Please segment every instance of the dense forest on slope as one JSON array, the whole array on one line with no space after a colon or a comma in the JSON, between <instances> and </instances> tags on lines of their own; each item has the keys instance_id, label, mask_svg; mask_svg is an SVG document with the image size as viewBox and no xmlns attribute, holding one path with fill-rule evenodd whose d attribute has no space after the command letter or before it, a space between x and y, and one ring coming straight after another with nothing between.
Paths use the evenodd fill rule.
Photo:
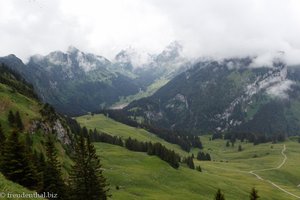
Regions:
<instances>
[{"instance_id":1,"label":"dense forest on slope","mask_svg":"<svg viewBox=\"0 0 300 200\"><path fill-rule=\"evenodd\" d=\"M265 135L268 141L282 133L284 136L299 134L300 126L299 104L300 100L299 89L299 78L295 75L298 71L285 66L285 64L279 62L274 64L272 68L263 67L257 68L250 68L252 61L250 57L243 59L230 59L218 62L214 61L200 62L191 69L180 74L160 89L152 96L135 101L128 105L123 111L135 118L157 127L182 131L192 133L197 135L202 134L231 131L244 132L252 133L256 136ZM288 88L276 93L274 88L282 88L280 86Z\"/></svg>"}]
</instances>

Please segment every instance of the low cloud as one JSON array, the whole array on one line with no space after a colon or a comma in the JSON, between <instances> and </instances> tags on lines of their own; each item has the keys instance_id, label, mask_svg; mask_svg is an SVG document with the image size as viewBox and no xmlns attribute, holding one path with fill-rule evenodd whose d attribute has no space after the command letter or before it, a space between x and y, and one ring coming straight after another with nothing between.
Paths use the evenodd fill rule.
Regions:
<instances>
[{"instance_id":1,"label":"low cloud","mask_svg":"<svg viewBox=\"0 0 300 200\"><path fill-rule=\"evenodd\" d=\"M132 47L139 52L158 53L172 41L177 40L184 46L183 52L186 57L209 57L216 58L253 56L257 57L256 62L263 64L269 64L273 54L281 51L285 52L284 58L288 64L300 64L300 58L300 1L296 0L228 0L224 1L216 0L136 0L80 0L76 1L70 0L0 0L0 56L13 53L24 59L33 54L45 54L54 50L66 50L69 45L73 45L84 51L96 53L112 59L121 49Z\"/></svg>"},{"instance_id":2,"label":"low cloud","mask_svg":"<svg viewBox=\"0 0 300 200\"><path fill-rule=\"evenodd\" d=\"M285 80L285 81L280 82L275 85L274 85L267 90L267 94L271 96L271 97L283 99L287 99L289 97L287 92L290 90L292 85L295 84L293 81L289 80Z\"/></svg>"}]
</instances>

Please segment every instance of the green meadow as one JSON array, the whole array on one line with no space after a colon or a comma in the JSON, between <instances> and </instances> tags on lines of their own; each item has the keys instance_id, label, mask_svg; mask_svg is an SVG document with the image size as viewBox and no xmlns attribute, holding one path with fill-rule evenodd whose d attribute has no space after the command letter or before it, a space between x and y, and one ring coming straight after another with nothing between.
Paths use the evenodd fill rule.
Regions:
<instances>
[{"instance_id":1,"label":"green meadow","mask_svg":"<svg viewBox=\"0 0 300 200\"><path fill-rule=\"evenodd\" d=\"M94 115L87 115L81 116L75 119L83 126L85 126L89 129L93 129L96 128L97 130L114 136L118 136L124 139L128 138L129 137L136 139L140 141L157 142L159 142L168 148L171 149L184 156L188 155L188 153L182 150L178 145L172 144L169 143L160 138L153 134L143 129L139 128L131 127L124 124L118 122L101 114L98 114Z\"/></svg>"},{"instance_id":2,"label":"green meadow","mask_svg":"<svg viewBox=\"0 0 300 200\"><path fill-rule=\"evenodd\" d=\"M213 161L200 161L194 160L196 166L201 165L202 172L189 169L184 163L177 169L172 168L169 164L154 156L149 156L145 153L130 151L123 147L102 143L95 143L96 148L104 169L104 173L110 184L111 199L122 200L136 199L167 200L185 200L210 200L214 198L215 191L219 188L223 191L227 200L240 200L249 199L249 191L255 186L262 200L290 200L299 199L300 193L300 167L300 144L297 137L291 138L285 142L276 144L268 143L256 145L250 143L237 141L234 146L226 147L226 141L220 139L211 141L209 135L200 137L204 147L203 151L210 153ZM115 121L103 115L87 115L76 118L81 125L91 129L95 128L100 131L124 138L132 137L140 141L158 142L184 156L198 153L199 149L194 149L189 153L184 151L178 146L167 142L143 129L130 127ZM29 126L29 120L40 119L39 109L42 107L35 101L11 90L10 88L0 84L0 122L8 133L7 118L8 110L19 111L24 121L25 126ZM22 193L30 191L5 179L0 173L0 192ZM72 162L66 155L61 145L57 143L57 148L63 163L64 176L70 168ZM44 136L38 132L33 135L33 147L39 151L43 151ZM242 151L238 151L238 145L242 145ZM283 164L285 154L287 158ZM285 144L286 150L282 153Z\"/></svg>"},{"instance_id":3,"label":"green meadow","mask_svg":"<svg viewBox=\"0 0 300 200\"><path fill-rule=\"evenodd\" d=\"M291 200L300 198L300 188L296 186L300 185L300 160L299 156L300 152L300 145L297 141L297 138L292 138L283 143L274 144L270 143L255 145L251 143L237 141L234 146L226 147L226 141L220 139L211 141L209 136L200 136L201 140L204 146L203 151L211 154L212 161L201 161L193 160L196 166L201 165L202 172L190 169L183 163L178 170L174 169L165 162L154 156L149 156L145 153L136 152L130 151L125 148L103 143L95 143L98 154L101 158L103 167L111 189L112 199L122 200L133 199L199 199L204 200L213 199L215 192L219 187L225 194L225 198L231 200L240 200L249 199L249 192L253 186L258 190L261 199L266 200ZM188 154L182 150L176 145L170 144L150 133L144 130L131 127L117 122L102 115L85 115L76 119L80 122L80 124L92 129L96 128L101 131L124 138L131 137L143 141L155 141L160 142L184 156ZM283 152L287 157L286 162L278 169L273 169L282 164L284 157L281 153L285 144L287 149ZM193 149L190 153L198 154L199 149ZM259 175L262 179L258 179L254 174L248 173L253 170L255 174ZM242 145L242 151L238 151L238 145ZM258 171L263 169L266 171Z\"/></svg>"}]
</instances>

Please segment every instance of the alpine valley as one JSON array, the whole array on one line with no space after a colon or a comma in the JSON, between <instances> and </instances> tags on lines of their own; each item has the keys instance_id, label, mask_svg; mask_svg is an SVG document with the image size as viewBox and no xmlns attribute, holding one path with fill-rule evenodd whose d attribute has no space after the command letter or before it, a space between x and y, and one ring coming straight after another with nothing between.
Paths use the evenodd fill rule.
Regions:
<instances>
[{"instance_id":1,"label":"alpine valley","mask_svg":"<svg viewBox=\"0 0 300 200\"><path fill-rule=\"evenodd\" d=\"M191 59L183 56L183 47L177 42L173 42L160 53L153 55L146 55L146 59L138 52L130 48L121 51L111 60L99 55L84 52L72 46L66 51L55 51L45 55L32 55L26 63L13 54L0 58L0 198L11 199L7 194L58 194L57 198L50 196L40 196L44 199L88 200L101 199L129 200L133 199L192 200L226 199L235 200L254 199L258 196L265 200L292 200L300 198L300 136L300 66L288 66L280 54L274 57L270 65L260 65L255 56L220 59L204 58ZM35 199L33 195L27 199Z\"/></svg>"},{"instance_id":2,"label":"alpine valley","mask_svg":"<svg viewBox=\"0 0 300 200\"><path fill-rule=\"evenodd\" d=\"M115 59L111 61L101 56L82 52L74 47L69 47L68 52L54 51L45 56L37 55L30 57L28 63L24 64L20 59L13 55L0 58L0 62L5 64L25 77L25 79L33 85L42 101L52 104L59 112L73 115L77 115L109 107L115 104L118 106L128 103L126 97L133 100L139 96L147 96L153 93L159 87L175 76L189 66L189 62L180 56L181 47L176 41L167 47L161 54L149 56L149 62L141 66L134 68L132 60L138 62L138 55L133 49L123 50L116 55Z\"/></svg>"}]
</instances>

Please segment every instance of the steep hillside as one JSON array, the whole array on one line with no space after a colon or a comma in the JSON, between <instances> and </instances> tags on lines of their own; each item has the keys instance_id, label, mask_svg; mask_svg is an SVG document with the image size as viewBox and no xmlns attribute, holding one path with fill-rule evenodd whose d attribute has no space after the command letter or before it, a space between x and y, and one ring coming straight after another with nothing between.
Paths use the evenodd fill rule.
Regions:
<instances>
[{"instance_id":1,"label":"steep hillside","mask_svg":"<svg viewBox=\"0 0 300 200\"><path fill-rule=\"evenodd\" d=\"M297 112L299 103L299 89L298 80L294 80L298 71L292 71L280 62L274 62L273 67L253 67L252 59L247 58L243 59L230 59L219 62L215 61L210 61L200 62L191 69L182 73L169 82L150 97L133 102L124 109L129 115L140 117L146 122L162 127L180 130L187 130L195 134L213 132L234 130L244 132L252 132L271 136L283 133L290 135L299 134L300 123L299 122L300 116Z\"/></svg>"},{"instance_id":2,"label":"steep hillside","mask_svg":"<svg viewBox=\"0 0 300 200\"><path fill-rule=\"evenodd\" d=\"M0 122L3 133L4 133L8 139L14 130L15 130L10 123L11 123L8 119L10 113L16 116L19 114L22 125L22 130L17 131L21 141L27 145L29 145L32 151L39 155L46 155L45 145L47 141L48 136L53 139L55 147L58 152L58 156L62 165L62 172L64 177L68 176L68 170L70 169L72 162L67 151L68 151L71 140L70 130L65 121L65 120L58 115L47 105L42 104L37 98L32 86L27 83L21 76L7 68L7 67L1 64L0 69ZM7 183L7 187L5 184L0 184L0 190L6 192L23 192L27 191L17 184L5 180L4 176L0 176L1 183ZM5 146L1 146L2 151Z\"/></svg>"}]
</instances>

